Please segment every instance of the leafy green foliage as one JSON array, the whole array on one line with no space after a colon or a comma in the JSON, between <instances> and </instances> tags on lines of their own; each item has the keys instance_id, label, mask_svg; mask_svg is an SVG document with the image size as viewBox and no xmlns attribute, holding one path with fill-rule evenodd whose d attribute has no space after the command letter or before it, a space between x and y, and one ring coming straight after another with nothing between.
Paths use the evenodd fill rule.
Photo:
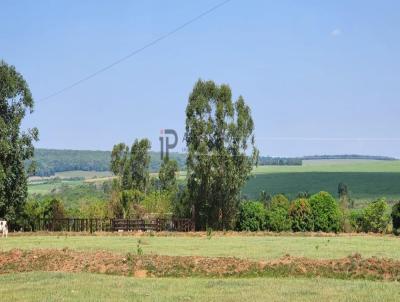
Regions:
<instances>
[{"instance_id":1,"label":"leafy green foliage","mask_svg":"<svg viewBox=\"0 0 400 302\"><path fill-rule=\"evenodd\" d=\"M400 229L400 201L393 206L391 214L393 225L393 229Z\"/></svg>"},{"instance_id":2,"label":"leafy green foliage","mask_svg":"<svg viewBox=\"0 0 400 302\"><path fill-rule=\"evenodd\" d=\"M118 218L139 216L143 212L139 204L144 199L150 184L149 165L150 161L149 150L151 146L150 141L147 139L137 140L137 138L130 149L123 143L118 144L113 147L111 158L111 168L113 173L118 176L118 179L114 181L114 191L115 193L111 202L112 211ZM119 199L120 206L118 203Z\"/></svg>"},{"instance_id":3,"label":"leafy green foliage","mask_svg":"<svg viewBox=\"0 0 400 302\"><path fill-rule=\"evenodd\" d=\"M266 228L271 231L278 231L276 232L291 230L291 221L288 210L289 208L289 202L287 198L281 194L277 195L273 196L271 202L267 208L266 217Z\"/></svg>"},{"instance_id":4,"label":"leafy green foliage","mask_svg":"<svg viewBox=\"0 0 400 302\"><path fill-rule=\"evenodd\" d=\"M96 218L103 219L108 217L108 211L107 202L106 202L102 200L95 200L93 201L84 203L80 205L79 211L80 215L85 218L91 218L89 219Z\"/></svg>"},{"instance_id":5,"label":"leafy green foliage","mask_svg":"<svg viewBox=\"0 0 400 302\"><path fill-rule=\"evenodd\" d=\"M338 205L336 201L329 193L325 192L319 192L319 193L312 195L309 201L312 211L315 231L332 232L338 232L341 227L341 216L340 211Z\"/></svg>"},{"instance_id":6,"label":"leafy green foliage","mask_svg":"<svg viewBox=\"0 0 400 302\"><path fill-rule=\"evenodd\" d=\"M296 232L299 231L304 232L313 230L313 219L312 210L310 205L307 199L301 198L296 200L290 205L289 210L289 214L292 224L292 230Z\"/></svg>"},{"instance_id":7,"label":"leafy green foliage","mask_svg":"<svg viewBox=\"0 0 400 302\"><path fill-rule=\"evenodd\" d=\"M172 194L167 191L158 192L157 190L146 195L144 199L140 203L143 207L146 213L151 213L155 214L160 217L163 217L167 215L167 214L171 214L172 209L171 200L172 199L171 195Z\"/></svg>"},{"instance_id":8,"label":"leafy green foliage","mask_svg":"<svg viewBox=\"0 0 400 302\"><path fill-rule=\"evenodd\" d=\"M61 183L60 186L54 189L50 192L46 194L30 194L29 199L37 200L38 202L42 202L47 199L51 198L55 198L63 201L64 204L67 211L78 208L83 204L89 204L98 201L107 201L111 195L111 191L109 182L104 182L103 184L83 183L84 182L72 185Z\"/></svg>"},{"instance_id":9,"label":"leafy green foliage","mask_svg":"<svg viewBox=\"0 0 400 302\"><path fill-rule=\"evenodd\" d=\"M176 173L178 172L178 164L175 160L171 160L167 157L164 157L164 159L159 172L159 178L161 190L168 191L176 191L177 187Z\"/></svg>"},{"instance_id":10,"label":"leafy green foliage","mask_svg":"<svg viewBox=\"0 0 400 302\"><path fill-rule=\"evenodd\" d=\"M231 90L228 85L217 86L214 82L199 80L195 85L189 99L186 111L186 127L185 140L188 148L187 165L188 172L187 177L187 183L191 202L194 206L197 229L205 229L206 225L217 229L227 229L232 228L236 214L240 191L258 158L258 152L254 145L254 125L249 108L241 96L233 103ZM246 155L250 146L252 156Z\"/></svg>"},{"instance_id":11,"label":"leafy green foliage","mask_svg":"<svg viewBox=\"0 0 400 302\"><path fill-rule=\"evenodd\" d=\"M111 157L111 169L113 173L119 177L119 186L121 190L137 190L141 192L146 192L149 184L149 169L150 157L148 153L151 146L150 141L147 139L137 140L137 138L130 149L124 143L120 143L114 146Z\"/></svg>"},{"instance_id":12,"label":"leafy green foliage","mask_svg":"<svg viewBox=\"0 0 400 302\"><path fill-rule=\"evenodd\" d=\"M239 206L238 216L237 223L237 229L241 231L259 231L265 229L265 225L266 211L264 206L261 202L255 201L242 201Z\"/></svg>"},{"instance_id":13,"label":"leafy green foliage","mask_svg":"<svg viewBox=\"0 0 400 302\"><path fill-rule=\"evenodd\" d=\"M67 212L62 201L55 198L48 197L40 201L36 199L30 199L25 203L24 212L21 216L21 218L18 222L19 226L26 230L35 230L34 226L37 225L39 219L43 219L48 220L65 218L67 216Z\"/></svg>"},{"instance_id":14,"label":"leafy green foliage","mask_svg":"<svg viewBox=\"0 0 400 302\"><path fill-rule=\"evenodd\" d=\"M367 232L384 233L386 229L390 220L389 207L385 199L382 198L372 202L364 209L363 213L362 226L362 231Z\"/></svg>"},{"instance_id":15,"label":"leafy green foliage","mask_svg":"<svg viewBox=\"0 0 400 302\"><path fill-rule=\"evenodd\" d=\"M354 209L349 211L349 221L352 228L352 230L357 231L355 232L360 232L362 231L363 219L363 210L361 209Z\"/></svg>"},{"instance_id":16,"label":"leafy green foliage","mask_svg":"<svg viewBox=\"0 0 400 302\"><path fill-rule=\"evenodd\" d=\"M21 124L27 112L33 113L34 102L28 86L22 75L17 72L13 66L7 65L4 61L0 61L0 216L10 221L14 222L23 214L24 206L27 196L27 176L25 171L24 162L32 157L34 152L33 141L38 141L38 131L36 128L30 129L26 132L21 131Z\"/></svg>"}]
</instances>

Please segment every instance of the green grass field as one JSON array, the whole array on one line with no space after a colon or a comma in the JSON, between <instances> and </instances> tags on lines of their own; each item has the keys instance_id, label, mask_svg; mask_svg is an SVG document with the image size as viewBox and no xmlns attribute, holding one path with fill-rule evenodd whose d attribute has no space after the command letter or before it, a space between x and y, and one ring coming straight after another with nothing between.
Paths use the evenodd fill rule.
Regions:
<instances>
[{"instance_id":1,"label":"green grass field","mask_svg":"<svg viewBox=\"0 0 400 302\"><path fill-rule=\"evenodd\" d=\"M399 301L400 295L397 282L330 279L316 277L310 278L294 277L201 278L197 277L179 278L145 278L83 273L32 272L0 275L0 296L2 301L161 301L316 301ZM212 257L231 256L257 260L272 260L288 254L295 256L302 256L316 259L341 258L357 252L366 257L376 256L400 259L399 239L391 236L351 236L347 235L323 237L295 236L255 236L223 235L219 233L209 239L205 236L192 237L186 236L121 236L115 235L103 236L68 236L64 235L40 236L31 235L25 236L11 234L7 240L0 240L0 250L47 248L66 248L86 251L105 250L123 254L136 253L138 240L141 239L141 246L145 255L153 254L179 256L207 256Z\"/></svg>"},{"instance_id":2,"label":"green grass field","mask_svg":"<svg viewBox=\"0 0 400 302\"><path fill-rule=\"evenodd\" d=\"M220 301L317 301L399 301L400 293L397 283L391 282L355 281L327 279L260 278L240 279L211 279L199 278L177 279L166 278L162 279L151 278L147 279L138 279L126 277L90 274L83 273L77 274L36 272L38 273L28 273L5 275L0 276L0 296L2 301L122 301Z\"/></svg>"},{"instance_id":3,"label":"green grass field","mask_svg":"<svg viewBox=\"0 0 400 302\"><path fill-rule=\"evenodd\" d=\"M41 182L31 183L29 184L28 189L29 194L48 194L53 192L57 192L62 186L68 186L72 188L80 185L84 182L80 180L62 180L62 181L54 183L55 182Z\"/></svg>"},{"instance_id":4,"label":"green grass field","mask_svg":"<svg viewBox=\"0 0 400 302\"><path fill-rule=\"evenodd\" d=\"M128 236L15 236L11 235L7 240L0 240L0 250L7 250L15 248L25 249L44 248L55 248L60 249L67 247L72 249L92 251L97 250L107 250L119 253L136 253L139 238L141 239L143 252L147 254L153 254L177 256L207 256L211 257L228 256L261 260L277 259L287 254L294 256L301 256L321 259L346 257L354 253L360 253L363 257L379 256L400 259L399 239L391 236L345 236L325 237L289 236L215 236L210 239L206 237L172 236L153 237L149 236L140 237Z\"/></svg>"}]
</instances>

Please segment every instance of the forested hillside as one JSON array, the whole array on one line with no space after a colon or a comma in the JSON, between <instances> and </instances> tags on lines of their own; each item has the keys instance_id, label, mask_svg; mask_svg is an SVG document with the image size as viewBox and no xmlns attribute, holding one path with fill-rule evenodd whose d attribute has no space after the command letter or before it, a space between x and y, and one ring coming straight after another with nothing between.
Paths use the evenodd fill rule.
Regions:
<instances>
[{"instance_id":1,"label":"forested hillside","mask_svg":"<svg viewBox=\"0 0 400 302\"><path fill-rule=\"evenodd\" d=\"M71 150L36 149L34 159L37 166L35 175L40 176L51 176L58 172L73 171L77 170L88 171L109 171L110 167L111 151L105 151ZM260 157L259 165L273 165L277 166L296 165L302 165L302 160L327 159L359 159L382 160L393 160L393 158L381 156L351 155L319 155L321 156L289 157ZM161 166L160 152L150 152L151 157L150 172L157 172ZM179 169L182 170L185 168L186 154L180 153L171 153L170 156L178 162ZM26 162L27 166L30 161Z\"/></svg>"},{"instance_id":2,"label":"forested hillside","mask_svg":"<svg viewBox=\"0 0 400 302\"><path fill-rule=\"evenodd\" d=\"M35 151L34 160L37 166L35 175L40 176L50 176L57 172L80 170L85 171L109 171L110 167L111 151L98 151L76 150L65 150L43 149L36 149ZM150 170L152 172L158 171L160 167L161 161L159 152L150 152L151 157ZM169 156L177 161L180 169L184 169L186 157L184 154L172 153ZM26 164L27 166L30 162L29 160Z\"/></svg>"}]
</instances>

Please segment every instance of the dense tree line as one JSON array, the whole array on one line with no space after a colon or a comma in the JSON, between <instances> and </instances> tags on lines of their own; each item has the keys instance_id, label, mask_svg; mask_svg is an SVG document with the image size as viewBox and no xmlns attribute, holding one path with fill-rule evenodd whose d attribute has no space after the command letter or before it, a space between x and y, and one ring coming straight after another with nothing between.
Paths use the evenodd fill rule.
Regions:
<instances>
[{"instance_id":1,"label":"dense tree line","mask_svg":"<svg viewBox=\"0 0 400 302\"><path fill-rule=\"evenodd\" d=\"M73 171L77 170L86 171L110 171L111 151L98 151L76 150L64 150L42 149L35 149L33 160L28 160L24 163L27 169L33 161L36 166L35 176L52 176L58 172ZM151 159L150 161L149 168L150 172L158 172L161 166L162 162L160 158L160 153L151 151L149 154ZM184 170L185 168L186 155L178 153L170 153L170 158L176 160L180 170Z\"/></svg>"},{"instance_id":2,"label":"dense tree line","mask_svg":"<svg viewBox=\"0 0 400 302\"><path fill-rule=\"evenodd\" d=\"M365 155L349 154L346 154L342 155L323 155L305 156L300 158L303 160L315 160L344 159L350 159L371 160L396 160L396 158L384 156Z\"/></svg>"},{"instance_id":3,"label":"dense tree line","mask_svg":"<svg viewBox=\"0 0 400 302\"><path fill-rule=\"evenodd\" d=\"M306 198L302 197L294 200L290 202L284 195L280 194L273 196L270 201L242 201L240 205L236 223L237 230L242 231L261 231L265 230L277 232L289 231L298 232L307 232L311 231L322 232L362 232L385 233L393 231L396 235L400 233L400 202L394 205L391 211L385 199L379 199L369 203L366 208L355 210L345 210L337 200L327 192L320 192ZM392 226L390 226L390 221L392 217Z\"/></svg>"},{"instance_id":4,"label":"dense tree line","mask_svg":"<svg viewBox=\"0 0 400 302\"><path fill-rule=\"evenodd\" d=\"M261 156L259 159L259 165L264 165L283 166L289 165L294 166L292 165L301 166L302 164L302 159L293 157L295 158L277 157L265 157Z\"/></svg>"}]
</instances>

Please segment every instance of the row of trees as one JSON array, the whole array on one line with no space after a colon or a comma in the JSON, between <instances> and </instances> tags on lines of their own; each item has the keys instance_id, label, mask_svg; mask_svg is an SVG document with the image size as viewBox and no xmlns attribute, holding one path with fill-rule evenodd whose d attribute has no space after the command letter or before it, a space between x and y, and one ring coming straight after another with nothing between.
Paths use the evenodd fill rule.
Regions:
<instances>
[{"instance_id":1,"label":"row of trees","mask_svg":"<svg viewBox=\"0 0 400 302\"><path fill-rule=\"evenodd\" d=\"M122 142L114 146L111 157L111 169L118 178L113 185L114 190L111 202L113 206L116 217L128 217L136 214L144 200L149 196L153 198L161 196L169 202L171 212L179 216L188 216L195 217L196 229L200 230L209 227L217 229L226 229L233 228L240 198L239 194L253 167L257 163L258 152L255 147L254 130L254 125L249 108L242 97L232 102L232 93L230 87L226 85L217 85L211 81L203 81L199 80L195 85L189 99L186 111L186 130L184 138L187 144L187 185L178 189L176 175L178 168L177 162L166 158L161 166L158 178L149 178L149 152L151 145L147 139L136 140L130 148Z\"/></svg>"},{"instance_id":2,"label":"row of trees","mask_svg":"<svg viewBox=\"0 0 400 302\"><path fill-rule=\"evenodd\" d=\"M151 147L151 142L147 139L140 140L136 139L130 148L122 142L114 146L111 157L111 168L113 173L118 176L113 182L113 189L109 206L114 217L121 218L127 218L140 217L146 214L156 213L159 215L167 215L172 213L172 204L175 198L178 189L177 184L176 175L178 171L178 164L175 160L171 160L166 156L162 162L158 177L150 177L149 167L150 161L149 151Z\"/></svg>"},{"instance_id":3,"label":"row of trees","mask_svg":"<svg viewBox=\"0 0 400 302\"><path fill-rule=\"evenodd\" d=\"M242 231L256 231L265 230L282 232L283 231L306 232L310 231L333 232L369 232L382 233L387 232L391 216L393 221L393 231L398 234L400 226L400 202L395 205L390 216L390 207L384 199L379 199L370 203L365 209L348 211L342 202L338 202L328 192L320 192L307 198L300 198L296 199L291 202L282 194L276 195L272 197L271 201L267 203L259 201L243 201L240 205L237 220L236 229Z\"/></svg>"},{"instance_id":4,"label":"row of trees","mask_svg":"<svg viewBox=\"0 0 400 302\"><path fill-rule=\"evenodd\" d=\"M258 202L240 203L240 192L254 165L258 164L259 154L255 146L254 127L250 109L240 95L236 101L232 101L232 93L229 85L217 85L213 82L199 80L195 85L189 97L186 113L186 129L184 138L188 150L186 162L187 172L186 186L178 186L176 176L178 169L178 162L167 158L162 162L158 177L151 177L150 172L151 157L150 152L151 145L148 139L136 140L130 147L122 143L114 146L111 156L111 170L118 176L112 184L111 197L106 206L106 215L114 217L135 217L153 213L166 215L171 214L194 217L197 230L203 230L209 227L216 229L231 229L236 227L240 229L305 230L338 231L346 225L352 226L353 220L364 229L380 230L382 228L368 225L371 221L369 211L375 214L375 209L367 208L362 214L363 219L348 213L348 205L338 208L334 199L328 193L321 193L289 203L282 195L275 196L267 208L263 205L265 214ZM33 216L66 215L60 203L56 198L42 204L30 203L26 204L27 192L27 175L24 165L34 154L33 142L38 139L38 130L34 128L25 132L21 131L21 123L27 112L32 112L34 103L27 84L15 68L0 61L0 216L15 222L29 214ZM341 204L348 203L345 185L340 189L342 193ZM385 208L380 200L373 206L380 209ZM257 213L256 218L251 216L253 212ZM34 162L27 172L34 168ZM99 205L99 209L104 209L104 205ZM254 219L260 223L254 225Z\"/></svg>"}]
</instances>

